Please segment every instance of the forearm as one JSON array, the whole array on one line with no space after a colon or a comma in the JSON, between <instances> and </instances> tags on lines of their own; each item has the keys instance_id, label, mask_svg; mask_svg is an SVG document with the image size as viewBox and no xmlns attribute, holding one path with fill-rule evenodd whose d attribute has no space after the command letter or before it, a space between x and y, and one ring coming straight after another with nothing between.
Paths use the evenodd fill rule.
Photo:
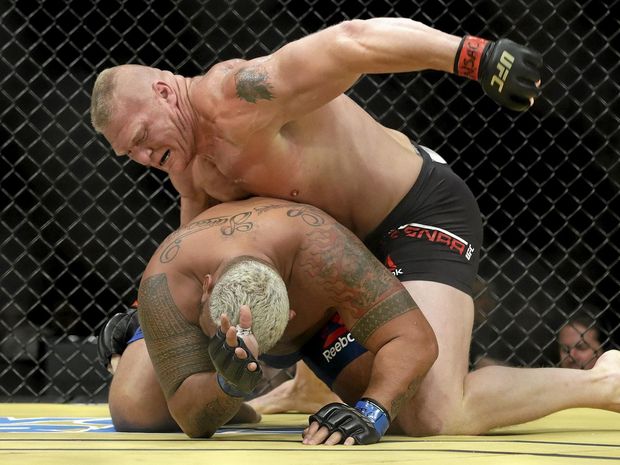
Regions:
<instances>
[{"instance_id":1,"label":"forearm","mask_svg":"<svg viewBox=\"0 0 620 465\"><path fill-rule=\"evenodd\" d=\"M335 27L337 45L331 49L343 66L353 72L361 74L407 72L430 69L448 72L453 71L455 57L461 38L432 28L413 20L402 18L372 18L374 19L346 21Z\"/></svg>"},{"instance_id":2,"label":"forearm","mask_svg":"<svg viewBox=\"0 0 620 465\"><path fill-rule=\"evenodd\" d=\"M436 346L432 340L427 343L413 343L401 337L394 339L383 346L376 354L374 360L368 387L362 396L373 399L382 405L389 413L393 421L406 401L412 397L436 358Z\"/></svg>"},{"instance_id":3,"label":"forearm","mask_svg":"<svg viewBox=\"0 0 620 465\"><path fill-rule=\"evenodd\" d=\"M238 411L244 399L229 396L222 391L217 382L215 373L198 373L186 379L168 401L170 411L175 420L186 434L191 437L211 437L218 428L230 420Z\"/></svg>"}]
</instances>

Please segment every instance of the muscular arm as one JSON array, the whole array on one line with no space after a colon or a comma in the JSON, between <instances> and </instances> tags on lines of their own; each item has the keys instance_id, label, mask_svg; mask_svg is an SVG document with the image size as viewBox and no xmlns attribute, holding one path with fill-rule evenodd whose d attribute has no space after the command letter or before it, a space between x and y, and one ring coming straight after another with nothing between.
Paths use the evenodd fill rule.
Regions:
<instances>
[{"instance_id":1,"label":"muscular arm","mask_svg":"<svg viewBox=\"0 0 620 465\"><path fill-rule=\"evenodd\" d=\"M232 398L223 393L217 384L213 367L208 355L208 338L200 329L185 320L175 302L177 299L184 302L191 300L192 295L200 297L200 288L191 280L175 273L149 274L147 268L140 287L139 296L139 315L149 353L172 415L184 432L191 437L209 437L236 413L241 404L241 399Z\"/></svg>"},{"instance_id":2,"label":"muscular arm","mask_svg":"<svg viewBox=\"0 0 620 465\"><path fill-rule=\"evenodd\" d=\"M319 108L351 87L362 74L408 72L430 69L452 72L455 57L461 38L431 28L413 20L402 18L374 18L366 20L352 20L327 28L286 45L268 57L253 60L241 65L234 74L235 88L239 99L281 112L285 119L290 120Z\"/></svg>"},{"instance_id":3,"label":"muscular arm","mask_svg":"<svg viewBox=\"0 0 620 465\"><path fill-rule=\"evenodd\" d=\"M382 404L394 419L406 400L411 397L437 356L437 343L431 327L405 288L364 246L354 235L340 225L326 225L310 233L303 266L311 279L316 280L337 304L340 315L356 340L375 354L369 385L363 396L371 398Z\"/></svg>"}]
</instances>

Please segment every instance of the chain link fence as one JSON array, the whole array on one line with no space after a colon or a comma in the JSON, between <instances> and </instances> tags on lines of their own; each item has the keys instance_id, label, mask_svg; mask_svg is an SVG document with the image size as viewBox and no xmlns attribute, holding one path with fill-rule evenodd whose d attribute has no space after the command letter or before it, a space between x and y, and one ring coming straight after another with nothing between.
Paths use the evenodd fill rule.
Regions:
<instances>
[{"instance_id":1,"label":"chain link fence","mask_svg":"<svg viewBox=\"0 0 620 465\"><path fill-rule=\"evenodd\" d=\"M617 347L620 339L619 183L620 125L620 1L578 0L411 1L387 0L105 0L3 0L0 9L0 401L106 401L109 376L96 360L95 336L109 316L133 302L142 271L158 243L178 225L177 194L162 174L114 156L109 145L90 128L88 112L92 85L97 72L108 66L130 62L155 66L186 75L199 75L217 61L238 57L251 58L269 53L287 42L346 19L379 16L406 16L460 36L466 33L492 38L508 37L542 51L546 65L542 96L528 113L514 114L496 106L475 83L439 72L364 77L349 94L386 125L402 131L442 154L476 194L486 224L472 362L484 356L518 366L550 366L558 363L556 332L574 313L585 311L599 323L606 348Z\"/></svg>"}]
</instances>

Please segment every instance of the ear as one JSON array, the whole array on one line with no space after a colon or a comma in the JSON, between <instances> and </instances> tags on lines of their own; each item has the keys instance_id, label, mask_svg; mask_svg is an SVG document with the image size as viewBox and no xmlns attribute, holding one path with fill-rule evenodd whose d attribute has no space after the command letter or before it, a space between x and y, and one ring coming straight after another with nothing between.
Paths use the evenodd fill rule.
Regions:
<instances>
[{"instance_id":1,"label":"ear","mask_svg":"<svg viewBox=\"0 0 620 465\"><path fill-rule=\"evenodd\" d=\"M296 312L292 309L290 309L289 312L289 322L295 318L296 314Z\"/></svg>"},{"instance_id":2,"label":"ear","mask_svg":"<svg viewBox=\"0 0 620 465\"><path fill-rule=\"evenodd\" d=\"M208 297L212 290L214 286L214 282L211 274L206 274L203 279L201 302L202 303L203 303L207 301Z\"/></svg>"},{"instance_id":3,"label":"ear","mask_svg":"<svg viewBox=\"0 0 620 465\"><path fill-rule=\"evenodd\" d=\"M174 91L166 82L162 81L155 81L152 85L154 91L156 92L157 96L165 100L170 104L175 105L177 101L177 97Z\"/></svg>"}]
</instances>

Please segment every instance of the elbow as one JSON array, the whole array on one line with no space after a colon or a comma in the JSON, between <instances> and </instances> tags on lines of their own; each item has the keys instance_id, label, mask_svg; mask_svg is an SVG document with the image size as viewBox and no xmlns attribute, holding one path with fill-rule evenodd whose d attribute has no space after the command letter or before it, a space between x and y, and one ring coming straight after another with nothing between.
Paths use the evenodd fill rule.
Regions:
<instances>
[{"instance_id":1,"label":"elbow","mask_svg":"<svg viewBox=\"0 0 620 465\"><path fill-rule=\"evenodd\" d=\"M201 412L201 408L197 408L194 410L181 413L182 412L175 412L173 408L169 410L182 431L184 433L191 438L209 438L214 435L218 427L211 422L205 420L209 417L208 412Z\"/></svg>"},{"instance_id":2,"label":"elbow","mask_svg":"<svg viewBox=\"0 0 620 465\"><path fill-rule=\"evenodd\" d=\"M342 22L334 26L339 36L351 40L358 41L364 36L364 32L368 26L368 21L359 19L350 19Z\"/></svg>"},{"instance_id":3,"label":"elbow","mask_svg":"<svg viewBox=\"0 0 620 465\"><path fill-rule=\"evenodd\" d=\"M186 428L182 427L183 432L190 438L211 438L216 431L216 429L210 429L206 430L197 428L190 428L192 427Z\"/></svg>"},{"instance_id":4,"label":"elbow","mask_svg":"<svg viewBox=\"0 0 620 465\"><path fill-rule=\"evenodd\" d=\"M363 63L367 56L368 52L365 42L365 34L367 34L369 26L365 20L354 19L345 21L333 26L333 39L331 40L329 49L335 59L341 67L347 69L352 72L360 73L362 70L356 68L361 68L360 63Z\"/></svg>"},{"instance_id":5,"label":"elbow","mask_svg":"<svg viewBox=\"0 0 620 465\"><path fill-rule=\"evenodd\" d=\"M334 26L335 38L333 43L342 52L350 55L352 51L362 52L364 48L364 40L368 33L369 24L366 20L355 19L344 21Z\"/></svg>"}]
</instances>

